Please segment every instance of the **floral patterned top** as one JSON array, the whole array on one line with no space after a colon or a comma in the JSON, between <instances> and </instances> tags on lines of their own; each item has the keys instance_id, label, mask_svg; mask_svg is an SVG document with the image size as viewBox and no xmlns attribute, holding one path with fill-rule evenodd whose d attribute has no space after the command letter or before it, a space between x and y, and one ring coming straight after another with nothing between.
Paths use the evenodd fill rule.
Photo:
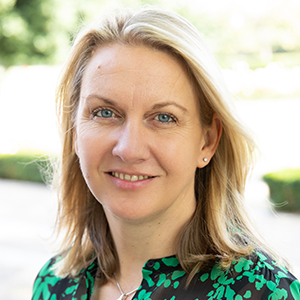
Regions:
<instances>
[{"instance_id":1,"label":"floral patterned top","mask_svg":"<svg viewBox=\"0 0 300 300\"><path fill-rule=\"evenodd\" d=\"M142 271L143 277L142 283L132 299L137 300L210 300L217 299L240 300L244 299L267 300L278 300L293 299L300 300L300 284L298 280L284 268L275 264L269 256L255 251L251 257L242 258L235 262L226 270L220 269L217 263L208 271L200 271L195 275L188 288L184 289L188 274L182 269L176 256L149 260L144 266ZM98 265L96 260L88 267L80 272L77 278L66 277L64 278L57 277L52 268L58 258L54 257L46 263L39 273L34 283L32 300L53 300L90 299L93 292L94 281L97 271Z\"/></svg>"}]
</instances>

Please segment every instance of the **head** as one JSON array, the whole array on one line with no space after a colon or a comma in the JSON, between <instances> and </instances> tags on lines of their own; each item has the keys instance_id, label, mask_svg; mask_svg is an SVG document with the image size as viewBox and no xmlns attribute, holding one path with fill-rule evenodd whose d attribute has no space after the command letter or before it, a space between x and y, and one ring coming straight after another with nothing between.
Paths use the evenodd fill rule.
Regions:
<instances>
[{"instance_id":1,"label":"head","mask_svg":"<svg viewBox=\"0 0 300 300\"><path fill-rule=\"evenodd\" d=\"M189 224L183 229L178 246L178 253L187 270L191 271L194 262L189 261L186 254L220 255L222 253L227 255L231 252L241 253L241 245L238 245L239 237L235 240L230 232L236 229L247 231L243 216L241 201L249 168L252 162L253 143L236 119L228 102L229 97L217 64L202 40L197 30L188 22L177 14L156 9L149 8L136 11L122 10L103 16L90 27L80 33L73 46L65 66L57 97L63 147L63 154L61 163L60 194L61 203L60 216L68 230L65 246L74 245L69 255L74 262L74 257L88 259L93 253L95 248L99 249L106 243L106 250L101 252L103 264L102 269L110 277L113 267L113 260L117 260L105 215L89 190L81 172L75 148L76 132L76 117L79 106L83 75L92 56L99 48L114 44L133 46L142 46L169 54L183 65L196 92L198 101L200 124L203 129L209 128L217 115L219 126L219 144L212 157L195 171L195 184L196 210ZM195 250L189 241L189 236L197 237L199 246ZM100 228L95 216L103 218ZM72 264L70 258L69 265L79 267L79 262Z\"/></svg>"}]
</instances>

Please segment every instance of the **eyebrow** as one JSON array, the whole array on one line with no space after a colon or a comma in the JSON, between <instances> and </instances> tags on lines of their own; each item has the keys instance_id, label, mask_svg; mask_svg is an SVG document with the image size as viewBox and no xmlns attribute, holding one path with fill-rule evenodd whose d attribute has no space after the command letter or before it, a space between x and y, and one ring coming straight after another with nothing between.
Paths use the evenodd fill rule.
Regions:
<instances>
[{"instance_id":1,"label":"eyebrow","mask_svg":"<svg viewBox=\"0 0 300 300\"><path fill-rule=\"evenodd\" d=\"M153 109L158 109L168 106L174 106L180 109L186 113L187 112L189 111L183 106L175 102L170 101L168 102L164 102L155 104L152 108Z\"/></svg>"},{"instance_id":2,"label":"eyebrow","mask_svg":"<svg viewBox=\"0 0 300 300\"><path fill-rule=\"evenodd\" d=\"M94 94L91 94L85 97L84 98L85 101L88 101L93 98L96 98L100 100L109 105L115 105L117 104L113 101L106 98L104 98Z\"/></svg>"},{"instance_id":3,"label":"eyebrow","mask_svg":"<svg viewBox=\"0 0 300 300\"><path fill-rule=\"evenodd\" d=\"M188 111L185 107L175 102L171 101L166 101L168 102L163 102L155 104L152 108L153 109L160 109L167 106L174 106L180 109L184 112L187 113ZM117 104L115 101L107 99L94 94L92 94L85 97L86 102L87 101L88 101L92 98L96 98L100 100L109 105L111 105L116 106Z\"/></svg>"}]
</instances>

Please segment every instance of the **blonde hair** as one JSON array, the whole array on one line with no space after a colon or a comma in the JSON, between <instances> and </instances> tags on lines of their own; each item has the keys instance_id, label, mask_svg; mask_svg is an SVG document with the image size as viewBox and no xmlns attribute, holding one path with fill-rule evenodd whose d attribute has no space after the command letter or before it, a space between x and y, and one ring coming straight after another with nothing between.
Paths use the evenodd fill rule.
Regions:
<instances>
[{"instance_id":1,"label":"blonde hair","mask_svg":"<svg viewBox=\"0 0 300 300\"><path fill-rule=\"evenodd\" d=\"M80 95L81 81L86 66L94 50L100 46L112 43L120 43L128 45L142 45L166 52L179 58L186 66L198 90L202 126L210 126L214 112L219 116L223 127L223 132L219 145L213 158L205 168L195 170L195 192L197 204L195 213L178 238L177 256L183 269L189 273L191 278L200 269L217 258L223 267L229 266L232 261L242 256L248 255L261 244L249 228L246 211L243 205L245 184L248 172L252 165L255 146L252 140L234 116L227 100L229 96L225 88L219 68L212 55L205 45L196 29L187 21L175 13L149 7L133 11L125 9L106 14L78 35L67 59L57 93L57 105L63 145L59 178L59 194L58 231L64 231L64 238L62 246L63 255L59 273L75 275L97 257L101 274L101 284L103 284L119 269L118 258L106 218L102 207L90 192L82 175L74 147L74 135L73 128Z\"/></svg>"}]
</instances>

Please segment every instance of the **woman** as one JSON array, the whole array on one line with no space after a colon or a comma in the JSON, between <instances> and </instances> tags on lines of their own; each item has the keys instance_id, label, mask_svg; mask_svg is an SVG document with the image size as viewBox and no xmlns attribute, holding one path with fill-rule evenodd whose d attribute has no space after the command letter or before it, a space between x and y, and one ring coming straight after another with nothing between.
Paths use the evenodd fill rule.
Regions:
<instances>
[{"instance_id":1,"label":"woman","mask_svg":"<svg viewBox=\"0 0 300 300\"><path fill-rule=\"evenodd\" d=\"M61 252L43 267L34 284L33 299L247 299L299 299L299 282L284 268L274 262L276 256L256 238L249 227L243 201L245 182L255 149L251 139L232 114L218 68L195 28L175 13L149 8L133 12L126 10L108 14L78 36L67 60L57 95L63 147L59 183L59 200L58 229L65 234Z\"/></svg>"}]
</instances>

